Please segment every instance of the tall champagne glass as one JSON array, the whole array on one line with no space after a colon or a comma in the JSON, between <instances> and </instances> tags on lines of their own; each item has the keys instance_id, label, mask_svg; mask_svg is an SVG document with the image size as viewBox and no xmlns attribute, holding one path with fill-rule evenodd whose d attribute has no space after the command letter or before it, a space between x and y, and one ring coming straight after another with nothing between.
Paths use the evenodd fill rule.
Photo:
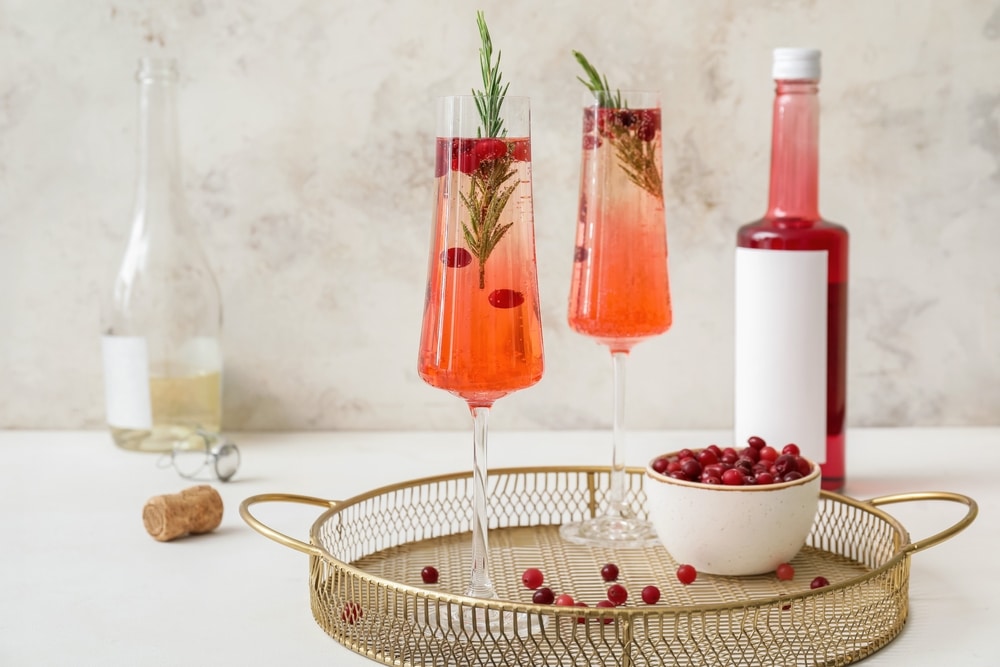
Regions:
<instances>
[{"instance_id":1,"label":"tall champagne glass","mask_svg":"<svg viewBox=\"0 0 1000 667\"><path fill-rule=\"evenodd\" d=\"M587 92L583 112L582 161L578 225L568 315L570 327L608 347L612 355L613 381L612 461L609 497L599 516L577 523L562 525L561 535L569 541L597 546L638 547L657 543L655 532L649 523L638 518L625 501L625 373L627 356L635 344L669 330L672 320L667 263L667 240L662 188L661 114L658 94L651 92L624 92L614 100Z\"/></svg>"},{"instance_id":2,"label":"tall champagne glass","mask_svg":"<svg viewBox=\"0 0 1000 667\"><path fill-rule=\"evenodd\" d=\"M483 598L497 597L488 566L487 515L487 424L491 406L497 399L538 382L543 373L543 346L537 287L530 160L529 100L522 97L484 98L472 95L447 97L440 100L436 146L436 195L418 368L424 382L459 396L467 403L473 417L473 535L471 573L466 595ZM482 128L479 104L499 105L500 127Z\"/></svg>"}]
</instances>

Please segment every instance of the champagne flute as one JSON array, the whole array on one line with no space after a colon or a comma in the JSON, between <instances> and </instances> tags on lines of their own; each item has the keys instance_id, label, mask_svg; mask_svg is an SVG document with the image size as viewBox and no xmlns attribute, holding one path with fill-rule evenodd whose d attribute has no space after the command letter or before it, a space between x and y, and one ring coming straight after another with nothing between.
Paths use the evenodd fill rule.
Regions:
<instances>
[{"instance_id":1,"label":"champagne flute","mask_svg":"<svg viewBox=\"0 0 1000 667\"><path fill-rule=\"evenodd\" d=\"M489 408L498 398L539 382L543 371L543 345L537 286L530 160L529 99L522 97L487 98L473 95L441 98L438 113L435 178L437 190L429 259L427 288L418 363L419 374L429 385L449 391L466 401L473 417L473 533L471 573L466 595L480 598L497 597L489 570L486 462ZM482 128L480 104L491 104L490 116L501 124Z\"/></svg>"},{"instance_id":2,"label":"champagne flute","mask_svg":"<svg viewBox=\"0 0 1000 667\"><path fill-rule=\"evenodd\" d=\"M627 355L635 344L669 330L672 320L667 263L667 240L662 188L661 110L657 92L624 92L611 96L587 91L584 103L579 218L569 303L569 324L574 330L610 348L613 372L612 464L609 496L602 514L585 521L562 525L560 534L570 542L607 547L640 547L657 543L656 533L649 523L638 518L624 499L625 437L625 375Z\"/></svg>"}]
</instances>

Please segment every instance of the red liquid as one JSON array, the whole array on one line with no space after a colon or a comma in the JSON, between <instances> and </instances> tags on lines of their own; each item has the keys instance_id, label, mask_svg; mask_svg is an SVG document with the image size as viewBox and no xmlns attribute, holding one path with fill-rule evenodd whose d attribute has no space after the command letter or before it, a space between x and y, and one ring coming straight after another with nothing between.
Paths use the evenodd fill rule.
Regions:
<instances>
[{"instance_id":1,"label":"red liquid","mask_svg":"<svg viewBox=\"0 0 1000 667\"><path fill-rule=\"evenodd\" d=\"M471 407L488 406L506 394L533 385L541 378L543 369L542 330L538 302L530 175L530 142L526 139L437 139L437 201L418 363L419 374L428 384L452 392L468 401ZM470 213L460 194L469 195L474 175L484 162L497 157L497 141L506 143L514 175L504 185L517 184L500 217L500 225L511 224L482 265L469 251L464 226L470 225Z\"/></svg>"},{"instance_id":2,"label":"red liquid","mask_svg":"<svg viewBox=\"0 0 1000 667\"><path fill-rule=\"evenodd\" d=\"M829 265L828 281L827 354L827 418L826 461L822 466L822 489L839 490L843 486L845 474L845 459L846 367L848 245L848 233L844 227L831 222L780 219L776 220L765 219L740 228L737 241L740 247L776 250L827 250Z\"/></svg>"},{"instance_id":3,"label":"red liquid","mask_svg":"<svg viewBox=\"0 0 1000 667\"><path fill-rule=\"evenodd\" d=\"M672 315L668 276L667 247L663 200L632 182L621 167L614 144L601 134L603 115L594 120L592 108L585 113L579 219L569 304L568 320L572 329L609 346L612 352L629 351L633 345L647 338L664 333L672 325ZM659 109L635 110L638 117L650 119L650 135L644 138L655 150L658 166L661 144Z\"/></svg>"}]
</instances>

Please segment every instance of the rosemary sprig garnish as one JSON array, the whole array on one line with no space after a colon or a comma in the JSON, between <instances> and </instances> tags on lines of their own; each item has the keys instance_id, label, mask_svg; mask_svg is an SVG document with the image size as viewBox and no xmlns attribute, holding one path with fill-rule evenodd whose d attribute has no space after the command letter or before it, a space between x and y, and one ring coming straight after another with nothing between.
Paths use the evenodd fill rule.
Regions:
<instances>
[{"instance_id":1,"label":"rosemary sprig garnish","mask_svg":"<svg viewBox=\"0 0 1000 667\"><path fill-rule=\"evenodd\" d=\"M499 67L500 55L499 50L494 63L492 42L483 12L478 11L477 20L482 43L480 50L483 90L472 91L483 126L478 129L479 141L493 141L498 143L476 167L472 172L468 194L461 192L461 199L469 214L469 223L462 222L465 241L471 253L478 261L480 290L485 288L485 263L497 245L514 223L500 224L501 216L518 183L508 183L517 171L511 168L513 160L507 143L500 138L506 136L500 109L509 84L503 83Z\"/></svg>"},{"instance_id":2,"label":"rosemary sprig garnish","mask_svg":"<svg viewBox=\"0 0 1000 667\"><path fill-rule=\"evenodd\" d=\"M616 89L612 92L606 76L602 76L589 62L583 54L577 51L572 51L574 56L585 72L587 78L577 77L595 95L598 107L619 110L612 118L612 122L604 124L603 137L610 140L615 149L619 163L629 180L656 197L662 199L662 179L655 153L655 144L651 139L656 133L643 125L643 118L628 110L628 102L622 98L620 90Z\"/></svg>"},{"instance_id":3,"label":"rosemary sprig garnish","mask_svg":"<svg viewBox=\"0 0 1000 667\"><path fill-rule=\"evenodd\" d=\"M619 89L612 96L606 75L601 76L582 53L574 50L572 53L587 75L587 79L577 77L587 88L594 92L600 107L605 108L627 108L627 102L623 104Z\"/></svg>"},{"instance_id":4,"label":"rosemary sprig garnish","mask_svg":"<svg viewBox=\"0 0 1000 667\"><path fill-rule=\"evenodd\" d=\"M500 137L506 135L500 115L500 109L510 83L501 84L502 74L499 69L501 53L497 52L496 62L493 62L493 49L491 37L482 11L477 11L477 23L480 34L482 46L479 50L483 84L483 91L472 90L483 125L480 129L480 136L491 137Z\"/></svg>"}]
</instances>

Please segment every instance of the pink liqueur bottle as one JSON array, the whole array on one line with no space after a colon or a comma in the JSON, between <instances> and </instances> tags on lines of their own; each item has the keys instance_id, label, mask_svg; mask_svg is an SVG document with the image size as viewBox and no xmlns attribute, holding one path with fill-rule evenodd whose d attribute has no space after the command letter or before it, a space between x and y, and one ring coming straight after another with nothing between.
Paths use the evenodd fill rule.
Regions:
<instances>
[{"instance_id":1,"label":"pink liqueur bottle","mask_svg":"<svg viewBox=\"0 0 1000 667\"><path fill-rule=\"evenodd\" d=\"M737 233L735 307L735 405L734 434L737 445L756 434L778 449L789 443L797 443L803 455L821 464L823 489L840 491L845 481L846 349L847 326L848 233L843 226L821 219L818 208L818 168L820 51L784 48L774 50L773 73L777 88L774 103L769 204L764 218L741 227Z\"/></svg>"}]
</instances>

